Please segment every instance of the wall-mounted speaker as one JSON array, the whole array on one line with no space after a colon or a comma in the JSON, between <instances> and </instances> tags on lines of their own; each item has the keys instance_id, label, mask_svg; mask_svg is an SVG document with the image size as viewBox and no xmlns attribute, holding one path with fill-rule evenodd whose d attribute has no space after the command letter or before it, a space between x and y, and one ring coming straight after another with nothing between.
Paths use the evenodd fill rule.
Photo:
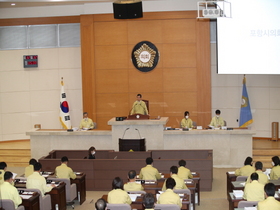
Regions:
<instances>
[{"instance_id":1,"label":"wall-mounted speaker","mask_svg":"<svg viewBox=\"0 0 280 210\"><path fill-rule=\"evenodd\" d=\"M142 1L125 1L121 0L123 1L117 1L113 3L114 18L117 19L130 19L139 18L143 17L142 5Z\"/></svg>"}]
</instances>

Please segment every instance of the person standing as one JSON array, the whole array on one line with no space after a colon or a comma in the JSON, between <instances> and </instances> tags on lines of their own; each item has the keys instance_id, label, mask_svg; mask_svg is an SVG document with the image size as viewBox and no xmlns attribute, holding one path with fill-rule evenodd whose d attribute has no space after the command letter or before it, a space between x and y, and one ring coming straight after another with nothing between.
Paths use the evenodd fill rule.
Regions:
<instances>
[{"instance_id":1,"label":"person standing","mask_svg":"<svg viewBox=\"0 0 280 210\"><path fill-rule=\"evenodd\" d=\"M149 114L147 108L146 104L143 100L142 102L142 96L141 94L137 94L137 99L133 104L132 108L130 112L130 115L137 114L147 115Z\"/></svg>"}]
</instances>

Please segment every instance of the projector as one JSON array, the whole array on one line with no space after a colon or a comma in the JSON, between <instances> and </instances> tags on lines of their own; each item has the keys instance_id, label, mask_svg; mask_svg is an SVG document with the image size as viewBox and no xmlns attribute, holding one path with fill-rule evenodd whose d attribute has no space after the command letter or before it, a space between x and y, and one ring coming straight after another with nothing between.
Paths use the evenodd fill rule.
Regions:
<instances>
[{"instance_id":1,"label":"projector","mask_svg":"<svg viewBox=\"0 0 280 210\"><path fill-rule=\"evenodd\" d=\"M202 13L204 17L211 18L219 17L222 16L222 11L219 9L203 9L203 13Z\"/></svg>"}]
</instances>

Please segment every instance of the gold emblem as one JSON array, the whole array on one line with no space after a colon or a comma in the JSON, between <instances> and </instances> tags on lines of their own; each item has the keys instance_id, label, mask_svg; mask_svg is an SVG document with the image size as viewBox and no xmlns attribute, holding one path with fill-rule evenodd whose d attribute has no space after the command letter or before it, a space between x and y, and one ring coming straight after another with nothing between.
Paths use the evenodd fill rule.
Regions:
<instances>
[{"instance_id":1,"label":"gold emblem","mask_svg":"<svg viewBox=\"0 0 280 210\"><path fill-rule=\"evenodd\" d=\"M140 48L134 51L134 55L137 62L137 64L138 68L149 67L149 68L153 67L154 63L154 60L156 55L156 51L155 51L148 46L148 45L144 43Z\"/></svg>"}]
</instances>

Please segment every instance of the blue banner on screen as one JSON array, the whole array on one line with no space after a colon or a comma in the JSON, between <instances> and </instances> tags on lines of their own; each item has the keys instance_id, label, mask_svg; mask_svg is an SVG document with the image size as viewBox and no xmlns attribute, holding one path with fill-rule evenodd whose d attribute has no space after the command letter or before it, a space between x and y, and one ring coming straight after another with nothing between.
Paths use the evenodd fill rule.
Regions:
<instances>
[{"instance_id":1,"label":"blue banner on screen","mask_svg":"<svg viewBox=\"0 0 280 210\"><path fill-rule=\"evenodd\" d=\"M252 115L250 105L249 99L246 86L246 79L244 75L243 82L242 98L241 105L240 116L239 123L239 127L246 127L250 124L253 123Z\"/></svg>"}]
</instances>

